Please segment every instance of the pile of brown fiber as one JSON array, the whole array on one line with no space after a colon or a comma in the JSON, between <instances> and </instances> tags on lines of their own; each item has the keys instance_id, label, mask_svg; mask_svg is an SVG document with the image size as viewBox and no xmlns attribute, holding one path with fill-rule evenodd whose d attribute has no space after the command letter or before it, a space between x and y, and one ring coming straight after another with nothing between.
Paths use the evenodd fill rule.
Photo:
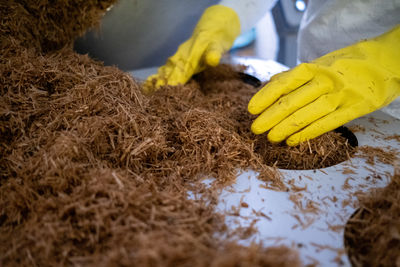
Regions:
<instances>
[{"instance_id":1,"label":"pile of brown fiber","mask_svg":"<svg viewBox=\"0 0 400 267\"><path fill-rule=\"evenodd\" d=\"M202 93L191 90L172 96L160 94L148 99L143 96L137 83L128 75L113 67L107 67L87 57L74 53L71 48L73 39L96 20L110 3L95 1L10 1L0 3L0 47L1 51L0 66L0 264L6 266L102 265L155 266L297 266L299 262L296 252L284 247L265 248L256 243L244 248L233 240L220 240L215 233L228 233L222 215L214 212L215 195L195 183L202 177L213 176L222 181L233 179L237 168L253 166L274 178L272 169L260 163L251 146L236 133L232 134L235 126L211 110L188 107L180 104L179 95L188 99ZM203 194L197 200L187 198L189 188Z\"/></svg>"},{"instance_id":2,"label":"pile of brown fiber","mask_svg":"<svg viewBox=\"0 0 400 267\"><path fill-rule=\"evenodd\" d=\"M345 231L345 244L351 263L355 266L400 266L400 174L398 171L392 178L391 183L385 188L373 190L370 194L363 196L360 200L360 209L351 217L346 226Z\"/></svg>"},{"instance_id":3,"label":"pile of brown fiber","mask_svg":"<svg viewBox=\"0 0 400 267\"><path fill-rule=\"evenodd\" d=\"M327 161L331 154L321 141L294 149L296 156L279 155L269 158L268 150L282 145L268 146L264 137L256 137L248 131L252 119L245 111L248 100L255 88L244 85L235 72L223 66L200 75L186 86L167 87L150 97L142 96L139 85L129 75L113 67L106 67L86 56L76 54L72 49L72 41L87 28L96 24L105 10L113 1L11 1L0 3L0 93L0 265L37 265L42 266L69 265L208 266L300 266L296 252L284 247L266 248L256 243L246 247L236 244L235 237L221 240L215 236L229 235L223 216L213 211L217 199L212 189L206 189L201 183L201 178L214 177L219 185L234 181L238 169L251 168L260 172L262 179L269 181L278 189L285 189L277 172L269 166L304 156L297 154L306 151L312 159L311 168L316 165L315 155L319 155ZM194 199L188 198L188 190L201 195Z\"/></svg>"}]
</instances>

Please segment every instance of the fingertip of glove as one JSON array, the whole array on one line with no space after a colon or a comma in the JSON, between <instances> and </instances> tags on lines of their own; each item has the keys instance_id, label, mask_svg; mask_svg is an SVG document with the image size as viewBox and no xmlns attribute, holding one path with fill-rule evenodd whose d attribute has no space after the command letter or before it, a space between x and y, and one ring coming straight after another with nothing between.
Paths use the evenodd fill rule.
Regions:
<instances>
[{"instance_id":1,"label":"fingertip of glove","mask_svg":"<svg viewBox=\"0 0 400 267\"><path fill-rule=\"evenodd\" d=\"M276 131L275 132L273 128L268 134L268 140L272 143L278 143L282 142L285 138L281 134Z\"/></svg>"},{"instance_id":2,"label":"fingertip of glove","mask_svg":"<svg viewBox=\"0 0 400 267\"><path fill-rule=\"evenodd\" d=\"M247 110L248 108L248 112L254 115L258 114L262 111L260 111L258 105L255 104L254 101L255 103L254 97L249 101L248 105Z\"/></svg>"},{"instance_id":3,"label":"fingertip of glove","mask_svg":"<svg viewBox=\"0 0 400 267\"><path fill-rule=\"evenodd\" d=\"M299 145L301 142L299 138L295 137L290 137L286 140L286 144L289 146L293 147Z\"/></svg>"},{"instance_id":4,"label":"fingertip of glove","mask_svg":"<svg viewBox=\"0 0 400 267\"><path fill-rule=\"evenodd\" d=\"M155 74L150 76L149 76L146 81L143 82L141 90L145 95L149 95L154 92L161 88L162 86L166 84L166 82L162 79L159 78L157 74Z\"/></svg>"},{"instance_id":5,"label":"fingertip of glove","mask_svg":"<svg viewBox=\"0 0 400 267\"><path fill-rule=\"evenodd\" d=\"M144 95L149 95L155 91L157 90L154 86L150 85L149 85L145 82L146 83L142 84L142 86L141 90Z\"/></svg>"},{"instance_id":6,"label":"fingertip of glove","mask_svg":"<svg viewBox=\"0 0 400 267\"><path fill-rule=\"evenodd\" d=\"M261 134L265 132L263 128L256 122L258 121L254 121L251 126L251 131L255 134Z\"/></svg>"},{"instance_id":7,"label":"fingertip of glove","mask_svg":"<svg viewBox=\"0 0 400 267\"><path fill-rule=\"evenodd\" d=\"M217 52L213 51L209 52L208 52L206 56L206 61L207 65L214 67L218 65L220 61L221 57L221 54Z\"/></svg>"},{"instance_id":8,"label":"fingertip of glove","mask_svg":"<svg viewBox=\"0 0 400 267\"><path fill-rule=\"evenodd\" d=\"M141 90L142 93L146 95L148 95L156 89L153 88L155 88L154 84L152 80L146 80L146 81L142 83Z\"/></svg>"}]
</instances>

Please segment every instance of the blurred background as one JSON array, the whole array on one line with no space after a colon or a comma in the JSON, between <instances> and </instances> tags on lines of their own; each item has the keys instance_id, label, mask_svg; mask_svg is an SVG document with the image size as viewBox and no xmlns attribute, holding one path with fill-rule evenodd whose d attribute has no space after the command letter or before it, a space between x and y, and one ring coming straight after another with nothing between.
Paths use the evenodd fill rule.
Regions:
<instances>
[{"instance_id":1,"label":"blurred background","mask_svg":"<svg viewBox=\"0 0 400 267\"><path fill-rule=\"evenodd\" d=\"M290 67L297 65L297 33L299 28L300 22L306 8L306 0L279 0L273 9L264 16L255 27L248 32L239 36L229 54L236 56L255 57L267 60L271 59Z\"/></svg>"},{"instance_id":2,"label":"blurred background","mask_svg":"<svg viewBox=\"0 0 400 267\"><path fill-rule=\"evenodd\" d=\"M116 5L112 6L103 18L100 27L89 30L83 37L77 39L75 43L75 50L82 54L88 53L91 57L102 61L107 65L117 65L120 69L128 71L164 65L169 56L173 55L179 45L189 38L204 9L218 0L206 0L193 2L196 6L188 9L187 4L182 4L181 0L157 1L146 1L120 0ZM307 0L279 0L273 8L249 31L239 36L230 52L232 56L253 57L266 60L272 59L289 67L295 66L297 62L297 34L302 17L306 8Z\"/></svg>"}]
</instances>

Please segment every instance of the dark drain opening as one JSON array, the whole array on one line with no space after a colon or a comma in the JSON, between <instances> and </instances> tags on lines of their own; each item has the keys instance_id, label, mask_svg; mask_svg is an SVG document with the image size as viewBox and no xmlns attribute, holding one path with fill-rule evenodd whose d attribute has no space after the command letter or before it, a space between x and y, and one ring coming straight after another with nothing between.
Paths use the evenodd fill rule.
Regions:
<instances>
[{"instance_id":1,"label":"dark drain opening","mask_svg":"<svg viewBox=\"0 0 400 267\"><path fill-rule=\"evenodd\" d=\"M356 137L352 131L348 128L344 126L341 126L334 130L334 132L338 133L343 137L347 139L349 144L354 148L358 146L358 141Z\"/></svg>"},{"instance_id":2,"label":"dark drain opening","mask_svg":"<svg viewBox=\"0 0 400 267\"><path fill-rule=\"evenodd\" d=\"M262 82L257 78L251 75L241 72L239 72L239 76L241 80L245 83L250 85L254 87L258 87L262 85Z\"/></svg>"}]
</instances>

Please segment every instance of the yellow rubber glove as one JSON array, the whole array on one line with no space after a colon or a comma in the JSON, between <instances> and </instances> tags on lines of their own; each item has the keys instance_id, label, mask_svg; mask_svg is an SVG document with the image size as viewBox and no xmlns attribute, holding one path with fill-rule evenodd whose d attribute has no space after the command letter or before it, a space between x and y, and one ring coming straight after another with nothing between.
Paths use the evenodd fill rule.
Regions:
<instances>
[{"instance_id":1,"label":"yellow rubber glove","mask_svg":"<svg viewBox=\"0 0 400 267\"><path fill-rule=\"evenodd\" d=\"M253 114L260 114L252 124L251 129L256 134L260 134L269 130L268 139L272 142L280 142L286 139L288 145L293 146L332 130L356 118L369 113L387 105L400 94L400 24L390 31L374 39L366 40L330 53L309 63L301 64L291 70L273 76L270 82L252 97L248 105L248 111Z\"/></svg>"},{"instance_id":2,"label":"yellow rubber glove","mask_svg":"<svg viewBox=\"0 0 400 267\"><path fill-rule=\"evenodd\" d=\"M166 64L158 69L158 73L149 77L144 85L143 92L149 93L156 88L166 84L172 85L183 84L187 82L193 75L205 69L207 65L212 66L217 66L223 53L230 49L235 39L240 33L240 21L238 16L233 9L220 5L215 5L206 9L196 26L190 39L181 44L175 54L167 60Z\"/></svg>"}]
</instances>

